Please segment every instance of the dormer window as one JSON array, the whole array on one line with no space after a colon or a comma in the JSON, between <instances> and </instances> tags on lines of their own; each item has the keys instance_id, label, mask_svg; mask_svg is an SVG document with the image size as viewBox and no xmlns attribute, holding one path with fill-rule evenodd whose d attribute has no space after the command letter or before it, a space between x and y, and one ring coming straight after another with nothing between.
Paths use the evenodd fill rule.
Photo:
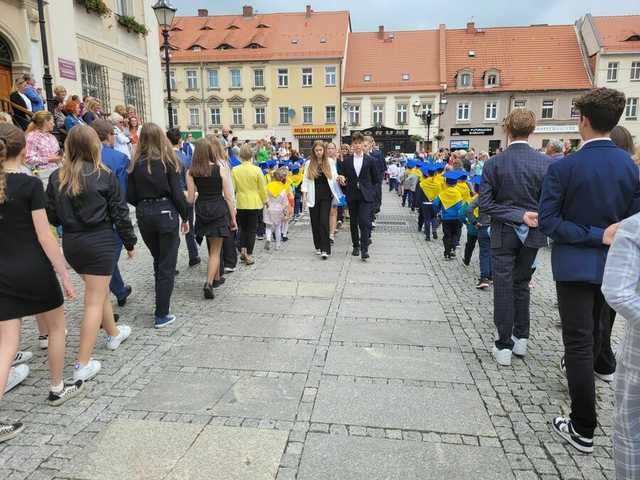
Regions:
<instances>
[{"instance_id":1,"label":"dormer window","mask_svg":"<svg viewBox=\"0 0 640 480\"><path fill-rule=\"evenodd\" d=\"M403 73L402 76L402 80L404 81L408 81L410 78L410 74L408 73Z\"/></svg>"},{"instance_id":2,"label":"dormer window","mask_svg":"<svg viewBox=\"0 0 640 480\"><path fill-rule=\"evenodd\" d=\"M193 51L197 52L202 50L202 47L198 45L194 45L189 49L192 51Z\"/></svg>"},{"instance_id":3,"label":"dormer window","mask_svg":"<svg viewBox=\"0 0 640 480\"><path fill-rule=\"evenodd\" d=\"M500 85L500 78L499 71L495 70L496 69L492 69L486 71L483 76L484 80L484 85L488 88L495 87Z\"/></svg>"},{"instance_id":4,"label":"dormer window","mask_svg":"<svg viewBox=\"0 0 640 480\"><path fill-rule=\"evenodd\" d=\"M227 30L232 30L239 29L238 25L232 24L227 27Z\"/></svg>"},{"instance_id":5,"label":"dormer window","mask_svg":"<svg viewBox=\"0 0 640 480\"><path fill-rule=\"evenodd\" d=\"M217 48L218 50L222 50L233 49L234 47L226 43L221 43Z\"/></svg>"},{"instance_id":6,"label":"dormer window","mask_svg":"<svg viewBox=\"0 0 640 480\"><path fill-rule=\"evenodd\" d=\"M244 48L248 48L255 49L264 48L263 46L255 42L249 44Z\"/></svg>"},{"instance_id":7,"label":"dormer window","mask_svg":"<svg viewBox=\"0 0 640 480\"><path fill-rule=\"evenodd\" d=\"M270 28L269 25L263 24L265 23L261 23L257 25L256 28L260 29L265 28Z\"/></svg>"},{"instance_id":8,"label":"dormer window","mask_svg":"<svg viewBox=\"0 0 640 480\"><path fill-rule=\"evenodd\" d=\"M471 72L462 72L458 74L458 81L457 83L459 88L470 88L472 85L472 76Z\"/></svg>"},{"instance_id":9,"label":"dormer window","mask_svg":"<svg viewBox=\"0 0 640 480\"><path fill-rule=\"evenodd\" d=\"M370 82L372 79L372 75L370 74L365 74L363 78L364 81L366 82Z\"/></svg>"},{"instance_id":10,"label":"dormer window","mask_svg":"<svg viewBox=\"0 0 640 480\"><path fill-rule=\"evenodd\" d=\"M320 39L320 43L327 43L327 38L324 36L323 35Z\"/></svg>"},{"instance_id":11,"label":"dormer window","mask_svg":"<svg viewBox=\"0 0 640 480\"><path fill-rule=\"evenodd\" d=\"M640 41L640 34L632 34L632 35L625 39L625 41Z\"/></svg>"}]
</instances>

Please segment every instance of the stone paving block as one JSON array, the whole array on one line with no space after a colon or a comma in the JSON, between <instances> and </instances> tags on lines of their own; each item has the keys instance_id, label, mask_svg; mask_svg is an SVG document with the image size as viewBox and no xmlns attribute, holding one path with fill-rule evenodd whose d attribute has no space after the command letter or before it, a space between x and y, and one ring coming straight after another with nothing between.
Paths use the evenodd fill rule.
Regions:
<instances>
[{"instance_id":1,"label":"stone paving block","mask_svg":"<svg viewBox=\"0 0 640 480\"><path fill-rule=\"evenodd\" d=\"M298 315L307 315L322 316L327 315L331 300L315 298L306 297L302 298L296 298L293 303L292 309L285 313L294 313Z\"/></svg>"},{"instance_id":2,"label":"stone paving block","mask_svg":"<svg viewBox=\"0 0 640 480\"><path fill-rule=\"evenodd\" d=\"M377 271L375 276L368 272L364 271L360 272L354 272L352 271L347 274L346 283L355 283L372 284L393 286L416 287L433 286L433 280L429 275L423 274L411 274L395 272L396 273L386 273L382 274Z\"/></svg>"},{"instance_id":3,"label":"stone paving block","mask_svg":"<svg viewBox=\"0 0 640 480\"><path fill-rule=\"evenodd\" d=\"M288 432L283 431L226 427L206 426L196 441L186 454L169 474L163 479L170 480L271 480L275 478L278 468L287 440Z\"/></svg>"},{"instance_id":4,"label":"stone paving block","mask_svg":"<svg viewBox=\"0 0 640 480\"><path fill-rule=\"evenodd\" d=\"M226 369L272 371L293 372L307 372L311 364L315 348L313 345L263 342L259 343L247 342L219 341L214 341L206 343L199 343L173 348L169 356L162 358L175 365Z\"/></svg>"},{"instance_id":5,"label":"stone paving block","mask_svg":"<svg viewBox=\"0 0 640 480\"><path fill-rule=\"evenodd\" d=\"M408 345L455 347L457 343L448 324L443 322L438 323L428 322L389 320L373 320L358 318L338 318L332 336L332 341L378 343Z\"/></svg>"},{"instance_id":6,"label":"stone paving block","mask_svg":"<svg viewBox=\"0 0 640 480\"><path fill-rule=\"evenodd\" d=\"M437 431L435 432L494 436L495 432L479 396L476 392L434 388L384 385L321 382L312 417L313 422L368 426L373 427Z\"/></svg>"},{"instance_id":7,"label":"stone paving block","mask_svg":"<svg viewBox=\"0 0 640 480\"><path fill-rule=\"evenodd\" d=\"M109 425L74 461L62 477L69 476L74 479L99 480L125 479L132 480L155 480L164 478L191 446L203 427L199 425L124 419L118 419Z\"/></svg>"},{"instance_id":8,"label":"stone paving block","mask_svg":"<svg viewBox=\"0 0 640 480\"><path fill-rule=\"evenodd\" d=\"M351 317L360 317L388 319L413 320L445 322L447 321L441 306L437 303L404 303L400 304L377 300L363 300L347 299L341 301L338 312L338 316Z\"/></svg>"},{"instance_id":9,"label":"stone paving block","mask_svg":"<svg viewBox=\"0 0 640 480\"><path fill-rule=\"evenodd\" d=\"M254 296L244 295L240 296L230 295L223 298L220 302L215 305L216 310L223 312L241 312L275 314L289 313L293 303L293 297L279 297L278 301L274 301L268 297L264 296Z\"/></svg>"},{"instance_id":10,"label":"stone paving block","mask_svg":"<svg viewBox=\"0 0 640 480\"><path fill-rule=\"evenodd\" d=\"M305 376L294 376L294 378L288 379L264 377L244 377L232 385L220 400L210 410L210 414L218 416L231 416L255 418L266 418L278 420L295 420L297 410L305 383Z\"/></svg>"},{"instance_id":11,"label":"stone paving block","mask_svg":"<svg viewBox=\"0 0 640 480\"><path fill-rule=\"evenodd\" d=\"M256 295L281 296L294 296L296 293L296 283L294 282L283 280L251 280L244 283L235 293L239 294Z\"/></svg>"},{"instance_id":12,"label":"stone paving block","mask_svg":"<svg viewBox=\"0 0 640 480\"><path fill-rule=\"evenodd\" d=\"M328 353L324 373L336 375L348 375L369 377L398 378L414 380L473 383L461 353L432 350L422 351L388 348L368 348L348 346L331 346Z\"/></svg>"},{"instance_id":13,"label":"stone paving block","mask_svg":"<svg viewBox=\"0 0 640 480\"><path fill-rule=\"evenodd\" d=\"M399 286L381 285L357 284L351 283L346 285L343 294L343 298L368 299L382 300L404 304L408 303L425 302L432 302L437 299L434 288L425 287L409 292L406 287Z\"/></svg>"},{"instance_id":14,"label":"stone paving block","mask_svg":"<svg viewBox=\"0 0 640 480\"><path fill-rule=\"evenodd\" d=\"M198 331L204 334L228 335L277 338L318 339L320 335L323 323L323 319L319 317L312 318L303 316L287 317L284 318L277 316L269 318L253 318L249 317L241 318L235 318L228 320L221 318L218 320L207 322L202 324Z\"/></svg>"},{"instance_id":15,"label":"stone paving block","mask_svg":"<svg viewBox=\"0 0 640 480\"><path fill-rule=\"evenodd\" d=\"M135 397L131 399L126 408L132 410L197 414L207 414L209 410L239 378L213 373L209 375L179 374L167 374L156 377Z\"/></svg>"},{"instance_id":16,"label":"stone paving block","mask_svg":"<svg viewBox=\"0 0 640 480\"><path fill-rule=\"evenodd\" d=\"M482 447L435 443L423 443L374 438L352 437L339 437L314 433L309 433L300 465L299 480L332 480L339 479L368 480L373 479L396 480L431 480L454 479L492 480L499 479L508 480L514 478L510 471L504 467L507 463L505 457L499 450Z\"/></svg>"},{"instance_id":17,"label":"stone paving block","mask_svg":"<svg viewBox=\"0 0 640 480\"><path fill-rule=\"evenodd\" d=\"M408 264L402 264L391 262L388 263L363 261L354 260L349 267L349 271L357 273L367 272L371 275L383 275L387 273L423 274L426 273L424 265L418 261ZM373 257L375 255L375 251L372 249L370 253Z\"/></svg>"},{"instance_id":18,"label":"stone paving block","mask_svg":"<svg viewBox=\"0 0 640 480\"><path fill-rule=\"evenodd\" d=\"M298 285L296 293L297 296L308 297L331 298L335 295L336 287L335 282L298 282Z\"/></svg>"}]
</instances>

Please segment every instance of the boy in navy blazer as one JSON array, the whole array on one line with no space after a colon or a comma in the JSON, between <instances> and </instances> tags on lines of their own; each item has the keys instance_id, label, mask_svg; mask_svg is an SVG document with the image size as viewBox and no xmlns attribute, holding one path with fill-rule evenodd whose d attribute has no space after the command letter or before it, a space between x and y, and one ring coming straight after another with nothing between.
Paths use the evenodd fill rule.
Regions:
<instances>
[{"instance_id":1,"label":"boy in navy blazer","mask_svg":"<svg viewBox=\"0 0 640 480\"><path fill-rule=\"evenodd\" d=\"M620 221L640 211L640 185L638 168L631 159L628 153L616 147L609 137L610 132L617 123L625 107L625 97L623 93L608 88L598 88L580 97L574 105L580 113L579 130L584 141L579 151L551 164L544 180L539 208L539 225L541 230L553 239L552 262L553 275L556 284L565 353L560 366L566 373L571 399L571 412L568 418L558 416L552 420L552 429L582 453L592 453L596 420L594 375L610 382L615 368L615 360L609 343L613 316L601 292L603 273L608 250Z\"/></svg>"}]
</instances>

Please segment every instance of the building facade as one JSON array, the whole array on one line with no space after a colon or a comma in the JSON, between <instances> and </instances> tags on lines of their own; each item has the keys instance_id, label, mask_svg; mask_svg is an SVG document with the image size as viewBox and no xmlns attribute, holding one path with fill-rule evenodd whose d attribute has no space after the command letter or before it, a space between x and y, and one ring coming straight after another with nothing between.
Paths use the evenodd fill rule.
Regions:
<instances>
[{"instance_id":1,"label":"building facade","mask_svg":"<svg viewBox=\"0 0 640 480\"><path fill-rule=\"evenodd\" d=\"M97 11L80 0L59 1L45 4L45 16L48 40L50 69L54 84L64 86L69 94L88 95L99 98L105 112L110 112L116 104L133 104L143 119L159 121L164 127L161 83L159 75L160 63L158 55L157 21L148 1L140 0L104 0ZM42 87L43 66L36 1L0 0L0 7L3 13L0 22L0 98L7 93L7 81L23 73L31 72ZM147 34L133 32L131 25L124 26L127 20L136 22L138 26L147 30Z\"/></svg>"},{"instance_id":2,"label":"building facade","mask_svg":"<svg viewBox=\"0 0 640 480\"><path fill-rule=\"evenodd\" d=\"M625 110L619 122L630 131L636 143L640 140L640 15L596 17L587 14L576 22L576 26L582 46L584 54L588 60L589 70L594 82L595 86L612 88L622 91L627 97Z\"/></svg>"},{"instance_id":3,"label":"building facade","mask_svg":"<svg viewBox=\"0 0 640 480\"><path fill-rule=\"evenodd\" d=\"M171 30L171 74L174 123L198 137L228 126L239 139L252 141L273 136L293 143L294 147L309 151L314 139L337 141L340 118L340 86L348 32L350 28L348 12L315 12L309 7L303 12L276 14L255 14L251 6L245 6L241 15L211 16L202 8L195 17L176 17Z\"/></svg>"}]
</instances>

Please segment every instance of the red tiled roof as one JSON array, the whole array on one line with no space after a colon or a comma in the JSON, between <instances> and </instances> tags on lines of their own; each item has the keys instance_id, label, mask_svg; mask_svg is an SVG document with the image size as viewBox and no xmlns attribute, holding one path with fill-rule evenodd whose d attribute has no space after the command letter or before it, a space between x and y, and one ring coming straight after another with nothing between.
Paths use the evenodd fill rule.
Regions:
<instances>
[{"instance_id":1,"label":"red tiled roof","mask_svg":"<svg viewBox=\"0 0 640 480\"><path fill-rule=\"evenodd\" d=\"M171 52L171 61L175 63L209 61L215 62L310 58L343 58L347 33L350 28L349 12L345 11L321 12L314 11L307 17L305 12L291 13L258 14L247 18L240 15L176 17L170 35L170 43L179 49ZM188 50L195 42L202 47L201 51ZM225 50L216 48L224 44L233 47ZM251 44L256 44L264 48L245 48ZM230 24L239 28L229 28Z\"/></svg>"},{"instance_id":2,"label":"red tiled roof","mask_svg":"<svg viewBox=\"0 0 640 480\"><path fill-rule=\"evenodd\" d=\"M625 16L596 16L592 17L596 29L603 49L605 53L618 52L640 52L640 15L627 15ZM634 36L638 36L638 40L627 41L628 37Z\"/></svg>"},{"instance_id":3,"label":"red tiled roof","mask_svg":"<svg viewBox=\"0 0 640 480\"><path fill-rule=\"evenodd\" d=\"M574 27L570 25L545 26L505 27L478 29L454 29L446 31L446 45L447 83L449 92L508 91L561 90L572 89L587 89L592 88L582 57ZM466 69L474 73L472 88L457 88L456 73ZM483 73L492 69L499 71L499 86L488 88L484 87ZM474 58L469 55L470 51L475 53Z\"/></svg>"},{"instance_id":4,"label":"red tiled roof","mask_svg":"<svg viewBox=\"0 0 640 480\"><path fill-rule=\"evenodd\" d=\"M423 30L421 31L407 31L385 32L382 40L378 32L366 32L350 33L343 92L350 93L421 91L439 91L439 42L437 30ZM371 75L371 81L364 81L364 75ZM403 80L403 74L409 74L409 80Z\"/></svg>"}]
</instances>

